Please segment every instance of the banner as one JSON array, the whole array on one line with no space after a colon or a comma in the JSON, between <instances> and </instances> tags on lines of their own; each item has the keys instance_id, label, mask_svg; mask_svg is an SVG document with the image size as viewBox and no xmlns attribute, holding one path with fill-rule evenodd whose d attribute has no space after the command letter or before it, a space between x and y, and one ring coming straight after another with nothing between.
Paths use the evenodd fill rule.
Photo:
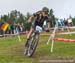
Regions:
<instances>
[{"instance_id":1,"label":"banner","mask_svg":"<svg viewBox=\"0 0 75 63\"><path fill-rule=\"evenodd\" d=\"M5 31L6 31L9 25L8 23L4 23L1 27L2 30Z\"/></svg>"}]
</instances>

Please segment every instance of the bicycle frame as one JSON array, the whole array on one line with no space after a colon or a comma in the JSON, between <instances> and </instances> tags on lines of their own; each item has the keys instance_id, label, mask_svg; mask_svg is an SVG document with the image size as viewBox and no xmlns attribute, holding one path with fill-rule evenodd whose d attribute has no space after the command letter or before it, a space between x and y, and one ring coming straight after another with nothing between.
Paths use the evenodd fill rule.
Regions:
<instances>
[{"instance_id":1,"label":"bicycle frame","mask_svg":"<svg viewBox=\"0 0 75 63\"><path fill-rule=\"evenodd\" d=\"M39 34L42 30L42 28L38 26L36 26L35 32L32 34L30 40L28 41L28 45L26 46L26 50L24 51L27 51L23 54L25 54L29 57L31 57L35 51L39 40Z\"/></svg>"}]
</instances>

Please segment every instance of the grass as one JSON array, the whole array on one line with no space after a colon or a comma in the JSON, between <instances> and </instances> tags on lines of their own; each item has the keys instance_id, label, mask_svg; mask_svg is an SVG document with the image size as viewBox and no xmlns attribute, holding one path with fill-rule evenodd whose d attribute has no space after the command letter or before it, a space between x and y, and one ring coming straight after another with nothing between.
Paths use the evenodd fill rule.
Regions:
<instances>
[{"instance_id":1,"label":"grass","mask_svg":"<svg viewBox=\"0 0 75 63\"><path fill-rule=\"evenodd\" d=\"M54 42L54 46L53 53L50 52L51 43L47 45L46 44L49 37L47 36L40 36L40 38L38 46L35 53L34 54L32 58L27 57L23 54L24 50L24 46L26 39L26 37L25 36L21 36L21 42L18 41L18 37L16 36L12 37L0 38L0 63L40 63L41 58L42 59L46 59L59 58L59 59L64 58L75 58L75 43L74 42L70 43L72 42L64 42L56 41ZM69 38L70 38L74 39L75 35L74 33L72 36L68 35L63 35L59 36L61 35L56 35L56 37Z\"/></svg>"}]
</instances>

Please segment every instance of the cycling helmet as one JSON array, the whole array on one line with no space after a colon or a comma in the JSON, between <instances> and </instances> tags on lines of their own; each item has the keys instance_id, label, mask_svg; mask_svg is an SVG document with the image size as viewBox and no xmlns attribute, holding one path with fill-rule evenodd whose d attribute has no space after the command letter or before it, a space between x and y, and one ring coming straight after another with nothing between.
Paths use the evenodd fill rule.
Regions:
<instances>
[{"instance_id":1,"label":"cycling helmet","mask_svg":"<svg viewBox=\"0 0 75 63\"><path fill-rule=\"evenodd\" d=\"M42 11L48 13L49 11L50 10L46 7L44 7L43 6Z\"/></svg>"}]
</instances>

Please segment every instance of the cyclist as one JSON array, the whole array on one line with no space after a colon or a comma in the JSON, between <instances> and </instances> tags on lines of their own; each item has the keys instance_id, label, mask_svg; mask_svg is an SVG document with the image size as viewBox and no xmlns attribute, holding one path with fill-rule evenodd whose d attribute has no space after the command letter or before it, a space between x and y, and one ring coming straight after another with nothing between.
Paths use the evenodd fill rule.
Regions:
<instances>
[{"instance_id":1,"label":"cyclist","mask_svg":"<svg viewBox=\"0 0 75 63\"><path fill-rule=\"evenodd\" d=\"M50 26L50 21L48 13L49 13L49 9L47 7L43 7L45 8L42 8L42 10L35 13L29 18L28 22L31 23L32 23L32 25L30 30L27 36L27 42L25 43L27 43L29 39L31 36L31 35L34 31L37 25L41 27L43 27L44 20L45 21L47 21L48 25L48 29L47 27L48 31ZM32 22L33 18L35 20Z\"/></svg>"}]
</instances>

